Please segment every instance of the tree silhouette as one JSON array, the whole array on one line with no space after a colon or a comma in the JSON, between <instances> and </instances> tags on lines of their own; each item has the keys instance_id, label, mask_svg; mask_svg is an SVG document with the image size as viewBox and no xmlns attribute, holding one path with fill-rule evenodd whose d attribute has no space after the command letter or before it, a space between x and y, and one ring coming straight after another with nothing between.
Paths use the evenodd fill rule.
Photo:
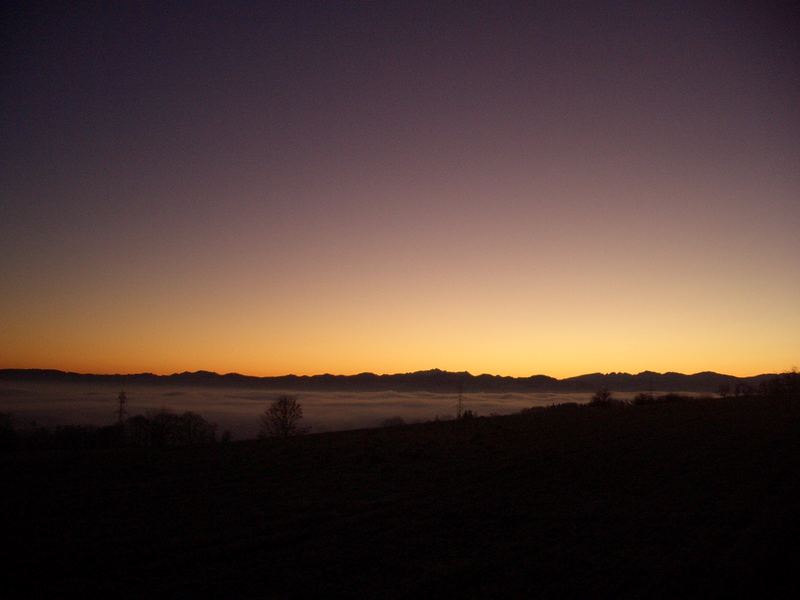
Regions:
<instances>
[{"instance_id":1,"label":"tree silhouette","mask_svg":"<svg viewBox=\"0 0 800 600\"><path fill-rule=\"evenodd\" d=\"M607 406L612 404L613 400L612 393L606 388L601 388L597 390L592 398L591 403L593 405Z\"/></svg>"},{"instance_id":2,"label":"tree silhouette","mask_svg":"<svg viewBox=\"0 0 800 600\"><path fill-rule=\"evenodd\" d=\"M187 446L207 444L213 443L216 438L216 424L209 422L198 414L188 411L179 415L163 409L157 412L150 412L145 415L137 415L127 419L126 424L130 443L135 446L164 447Z\"/></svg>"},{"instance_id":3,"label":"tree silhouette","mask_svg":"<svg viewBox=\"0 0 800 600\"><path fill-rule=\"evenodd\" d=\"M261 429L259 433L259 438L272 437L277 437L284 438L294 435L305 433L305 430L300 428L298 424L299 420L303 418L303 412L302 407L294 396L283 395L274 400L270 406L264 412L260 417Z\"/></svg>"}]
</instances>

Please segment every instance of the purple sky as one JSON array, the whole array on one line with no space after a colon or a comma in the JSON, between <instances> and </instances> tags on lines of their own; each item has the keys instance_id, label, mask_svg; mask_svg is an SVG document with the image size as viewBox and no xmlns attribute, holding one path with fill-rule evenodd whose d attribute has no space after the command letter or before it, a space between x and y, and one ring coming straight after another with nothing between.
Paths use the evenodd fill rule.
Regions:
<instances>
[{"instance_id":1,"label":"purple sky","mask_svg":"<svg viewBox=\"0 0 800 600\"><path fill-rule=\"evenodd\" d=\"M599 370L718 370L741 374L790 368L800 357L800 21L794 2L460 2L112 3L108 6L25 2L3 6L0 219L0 367L48 367L90 371L170 371L202 368L258 374L413 370L433 367L520 375L541 372L559 376Z\"/></svg>"}]
</instances>

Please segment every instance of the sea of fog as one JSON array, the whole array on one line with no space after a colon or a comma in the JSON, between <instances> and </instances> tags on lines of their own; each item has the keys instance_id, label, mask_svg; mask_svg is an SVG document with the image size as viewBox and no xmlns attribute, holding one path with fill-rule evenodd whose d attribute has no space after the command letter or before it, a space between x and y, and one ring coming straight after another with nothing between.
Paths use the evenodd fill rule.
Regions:
<instances>
[{"instance_id":1,"label":"sea of fog","mask_svg":"<svg viewBox=\"0 0 800 600\"><path fill-rule=\"evenodd\" d=\"M287 393L297 398L304 410L303 425L316 432L375 427L391 417L400 417L407 422L454 418L458 394L419 392L350 392L290 391L238 388L162 386L134 386L126 387L129 415L164 409L175 412L194 411L219 426L219 431L230 430L235 439L254 438L258 432L258 418L272 400L282 393ZM12 413L19 426L35 422L43 427L72 424L105 425L115 423L119 386L91 383L48 383L1 382L0 387L0 412ZM464 393L462 406L480 415L515 413L525 408L571 402L586 403L591 397L591 393ZM633 393L614 394L620 398L631 397Z\"/></svg>"}]
</instances>

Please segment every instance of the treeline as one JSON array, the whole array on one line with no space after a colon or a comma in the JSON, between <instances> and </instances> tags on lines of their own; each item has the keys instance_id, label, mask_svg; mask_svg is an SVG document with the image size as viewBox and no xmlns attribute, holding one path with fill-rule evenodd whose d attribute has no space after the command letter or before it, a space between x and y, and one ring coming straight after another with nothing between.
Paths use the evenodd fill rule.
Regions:
<instances>
[{"instance_id":1,"label":"treeline","mask_svg":"<svg viewBox=\"0 0 800 600\"><path fill-rule=\"evenodd\" d=\"M726 384L720 385L718 392L719 397L723 398L734 397L759 397L767 399L779 400L800 399L800 373L795 370L783 373L761 382L756 388L745 384L738 384L732 388ZM710 396L698 396L675 393L669 393L658 395L651 393L639 393L632 400L627 401L614 398L612 392L607 389L603 388L596 392L590 402L588 406L621 406L634 405L638 406L669 402L710 399Z\"/></svg>"},{"instance_id":2,"label":"treeline","mask_svg":"<svg viewBox=\"0 0 800 600\"><path fill-rule=\"evenodd\" d=\"M230 431L224 431L218 440L217 426L196 413L189 411L179 414L163 409L128 418L122 423L106 426L67 425L50 428L29 424L17 428L12 414L0 412L0 451L36 449L93 449L129 447L163 448L205 445L231 441ZM760 383L757 388L720 388L718 395L723 399L730 396L761 398L776 400L800 400L800 373L794 370L773 377ZM262 431L259 437L284 437L306 432L296 424L302 417L302 409L293 397L281 396L261 416ZM701 397L675 393L662 394L640 393L628 401L617 399L609 389L599 389L586 407L614 407L637 406L671 402L698 401ZM391 417L382 423L383 427L403 426L407 423L400 417ZM455 420L470 420L478 415L468 409ZM581 406L571 402L556 405L552 408L564 409ZM526 413L544 410L548 407L534 407L520 411Z\"/></svg>"},{"instance_id":3,"label":"treeline","mask_svg":"<svg viewBox=\"0 0 800 600\"><path fill-rule=\"evenodd\" d=\"M142 447L161 448L206 445L219 441L226 442L231 439L230 431L224 431L218 440L216 424L208 421L199 414L189 411L179 414L166 410L131 417L120 423L108 426L68 425L49 428L32 423L17 427L12 414L0 412L0 450L34 450L38 449L81 450L126 447Z\"/></svg>"},{"instance_id":4,"label":"treeline","mask_svg":"<svg viewBox=\"0 0 800 600\"><path fill-rule=\"evenodd\" d=\"M765 381L758 385L758 394L769 398L787 400L800 398L800 374L796 370L792 370Z\"/></svg>"}]
</instances>

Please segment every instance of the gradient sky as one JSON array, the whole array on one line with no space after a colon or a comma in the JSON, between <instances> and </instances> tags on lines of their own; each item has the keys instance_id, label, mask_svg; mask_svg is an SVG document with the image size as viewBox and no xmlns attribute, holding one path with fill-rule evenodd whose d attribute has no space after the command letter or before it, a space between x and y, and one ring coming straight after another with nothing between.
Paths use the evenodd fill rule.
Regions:
<instances>
[{"instance_id":1,"label":"gradient sky","mask_svg":"<svg viewBox=\"0 0 800 600\"><path fill-rule=\"evenodd\" d=\"M741 375L787 369L800 363L800 33L796 4L762 2L227 2L3 3L0 102L0 368L35 367L97 372L210 370L251 374L393 372L432 368L517 375L544 373L560 377L595 371L718 371Z\"/></svg>"}]
</instances>

